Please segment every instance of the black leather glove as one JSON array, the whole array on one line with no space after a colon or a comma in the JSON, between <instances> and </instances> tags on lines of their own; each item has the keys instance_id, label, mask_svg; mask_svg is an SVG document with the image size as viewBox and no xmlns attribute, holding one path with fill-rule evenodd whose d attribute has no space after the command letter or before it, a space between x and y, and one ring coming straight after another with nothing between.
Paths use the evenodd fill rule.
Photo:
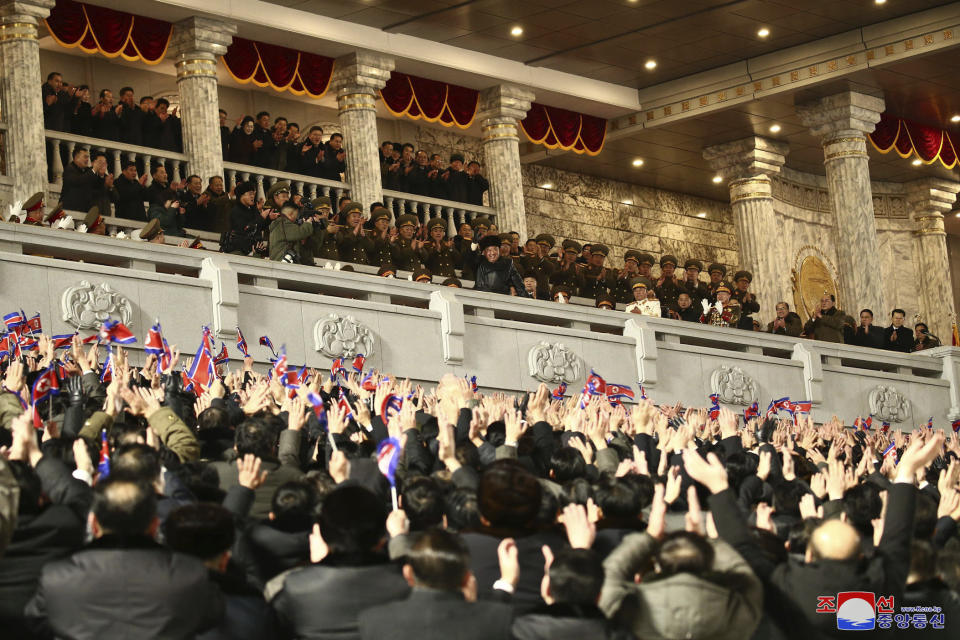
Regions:
<instances>
[{"instance_id":1,"label":"black leather glove","mask_svg":"<svg viewBox=\"0 0 960 640\"><path fill-rule=\"evenodd\" d=\"M70 406L80 406L84 403L85 397L83 389L81 376L73 376L66 379L62 385L62 388L67 391L68 401Z\"/></svg>"}]
</instances>

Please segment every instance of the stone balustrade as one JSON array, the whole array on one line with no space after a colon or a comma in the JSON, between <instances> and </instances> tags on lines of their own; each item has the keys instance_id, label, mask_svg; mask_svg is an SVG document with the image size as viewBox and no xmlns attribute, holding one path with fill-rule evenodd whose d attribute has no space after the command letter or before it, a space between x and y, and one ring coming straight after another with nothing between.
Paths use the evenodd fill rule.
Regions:
<instances>
[{"instance_id":1,"label":"stone balustrade","mask_svg":"<svg viewBox=\"0 0 960 640\"><path fill-rule=\"evenodd\" d=\"M449 237L455 235L459 226L465 222L470 222L478 216L485 216L492 221L496 221L496 211L489 207L458 202L385 189L383 189L384 203L392 213L391 224L395 223L396 213L414 213L422 223L426 223L429 219L438 217L447 221L447 230Z\"/></svg>"},{"instance_id":2,"label":"stone balustrade","mask_svg":"<svg viewBox=\"0 0 960 640\"><path fill-rule=\"evenodd\" d=\"M350 185L343 182L330 180L247 165L225 162L224 167L225 188L228 192L240 182L253 181L257 184L257 197L265 200L265 194L274 183L281 181L287 181L293 190L309 199L321 196L328 196L334 204L341 195L345 195L350 189Z\"/></svg>"},{"instance_id":3,"label":"stone balustrade","mask_svg":"<svg viewBox=\"0 0 960 640\"><path fill-rule=\"evenodd\" d=\"M960 349L945 347L916 354L902 354L594 309L416 283L400 279L381 279L362 273L309 268L258 259L5 223L0 224L0 282L0 307L40 311L47 332L62 334L87 326L108 315L124 319L140 338L156 317L161 319L168 340L188 352L198 343L201 325L208 324L233 355L236 326L243 328L259 367L268 367L268 352L255 344L257 335L269 335L275 345L286 344L289 362L327 369L333 357L364 352L369 366L428 383L447 373L476 375L484 390L529 391L541 381L553 386L566 381L572 394L579 390L592 367L610 381L638 387L639 382L654 401L704 407L709 393L718 393L723 403L739 411L756 399L763 409L771 398L785 396L812 401L814 420L825 420L835 413L850 423L856 415L872 415L899 428L911 428L933 416L937 427L960 415ZM133 347L134 361L142 360L139 343Z\"/></svg>"},{"instance_id":4,"label":"stone balustrade","mask_svg":"<svg viewBox=\"0 0 960 640\"><path fill-rule=\"evenodd\" d=\"M134 145L57 131L45 130L48 148L47 158L48 170L51 182L49 189L51 193L59 194L63 183L64 159L69 163L75 148L79 146L92 152L101 151L106 152L108 171L116 176L120 174L123 161L132 160L138 162L138 171L147 173L146 187L152 183L150 168L162 162L168 167L170 182L179 182L189 174L187 156L181 153Z\"/></svg>"}]
</instances>

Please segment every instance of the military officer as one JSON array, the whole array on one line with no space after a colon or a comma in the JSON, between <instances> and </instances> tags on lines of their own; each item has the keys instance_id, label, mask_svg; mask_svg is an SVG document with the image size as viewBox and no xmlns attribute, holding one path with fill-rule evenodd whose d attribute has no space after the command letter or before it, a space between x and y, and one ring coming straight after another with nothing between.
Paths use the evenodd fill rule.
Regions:
<instances>
[{"instance_id":1,"label":"military officer","mask_svg":"<svg viewBox=\"0 0 960 640\"><path fill-rule=\"evenodd\" d=\"M311 237L308 242L311 246L311 250L314 257L324 260L339 260L339 251L337 246L336 237L339 227L334 219L330 217L332 212L331 199L326 196L320 196L313 199L311 203L315 211L327 221L325 232Z\"/></svg>"},{"instance_id":2,"label":"military officer","mask_svg":"<svg viewBox=\"0 0 960 640\"><path fill-rule=\"evenodd\" d=\"M682 289L681 284L675 274L675 271L678 261L676 257L670 254L666 254L661 257L660 262L661 274L656 283L655 290L658 300L665 315L672 309L675 310L677 306L677 300Z\"/></svg>"},{"instance_id":3,"label":"military officer","mask_svg":"<svg viewBox=\"0 0 960 640\"><path fill-rule=\"evenodd\" d=\"M701 282L699 276L703 269L702 261L694 259L687 259L684 264L685 278L682 284L682 291L685 291L690 297L692 306L699 307L701 300L709 297L709 293L705 284Z\"/></svg>"},{"instance_id":4,"label":"military officer","mask_svg":"<svg viewBox=\"0 0 960 640\"><path fill-rule=\"evenodd\" d=\"M610 292L616 302L626 304L634 300L631 285L632 280L639 275L639 265L642 253L634 250L627 250L624 255L624 267L619 272L611 287Z\"/></svg>"},{"instance_id":5,"label":"military officer","mask_svg":"<svg viewBox=\"0 0 960 640\"><path fill-rule=\"evenodd\" d=\"M649 279L653 281L651 270L655 260L651 254L644 252L638 254L638 275Z\"/></svg>"},{"instance_id":6,"label":"military officer","mask_svg":"<svg viewBox=\"0 0 960 640\"><path fill-rule=\"evenodd\" d=\"M731 291L729 286L725 283L720 283L716 290L717 301L712 305L704 301L701 304L705 312L701 315L700 322L706 324L723 327L732 327L737 326L740 319L740 306L739 302L731 298Z\"/></svg>"},{"instance_id":7,"label":"military officer","mask_svg":"<svg viewBox=\"0 0 960 640\"><path fill-rule=\"evenodd\" d=\"M412 281L420 283L432 283L432 274L430 270L422 266L418 266L413 272L411 276Z\"/></svg>"},{"instance_id":8,"label":"military officer","mask_svg":"<svg viewBox=\"0 0 960 640\"><path fill-rule=\"evenodd\" d=\"M708 268L708 274L711 281L707 284L708 300L711 304L716 301L716 292L718 287L722 284L726 284L728 289L732 289L729 284L724 281L727 271L724 265L717 263L711 263Z\"/></svg>"},{"instance_id":9,"label":"military officer","mask_svg":"<svg viewBox=\"0 0 960 640\"><path fill-rule=\"evenodd\" d=\"M606 310L616 310L616 305L614 299L609 293L601 293L597 298L596 304L596 308Z\"/></svg>"},{"instance_id":10,"label":"military officer","mask_svg":"<svg viewBox=\"0 0 960 640\"><path fill-rule=\"evenodd\" d=\"M568 239L563 241L562 246L562 251L558 260L556 269L550 280L553 283L564 283L573 290L578 291L582 283L582 279L580 274L581 268L576 259L582 250L580 244L573 240Z\"/></svg>"},{"instance_id":11,"label":"military officer","mask_svg":"<svg viewBox=\"0 0 960 640\"><path fill-rule=\"evenodd\" d=\"M652 284L648 277L638 276L631 280L631 288L633 297L633 301L626 306L625 311L631 313L653 317L661 317L661 306L659 301L655 298L651 298Z\"/></svg>"},{"instance_id":12,"label":"military officer","mask_svg":"<svg viewBox=\"0 0 960 640\"><path fill-rule=\"evenodd\" d=\"M418 221L415 215L405 214L397 218L398 235L393 242L391 249L392 263L400 270L412 271L420 265L420 251L422 243L414 238Z\"/></svg>"},{"instance_id":13,"label":"military officer","mask_svg":"<svg viewBox=\"0 0 960 640\"><path fill-rule=\"evenodd\" d=\"M367 264L373 245L371 241L365 234L363 227L363 204L356 202L350 202L341 208L340 219L340 228L336 235L336 242L340 261L360 264Z\"/></svg>"},{"instance_id":14,"label":"military officer","mask_svg":"<svg viewBox=\"0 0 960 640\"><path fill-rule=\"evenodd\" d=\"M425 267L429 269L432 274L442 278L452 277L456 275L454 270L461 260L460 255L454 248L451 240L446 240L446 233L447 223L438 217L427 221L427 231L429 238L421 252L422 261Z\"/></svg>"},{"instance_id":15,"label":"military officer","mask_svg":"<svg viewBox=\"0 0 960 640\"><path fill-rule=\"evenodd\" d=\"M23 210L27 213L22 223L37 226L44 226L44 194L41 192L36 193L23 204Z\"/></svg>"},{"instance_id":16,"label":"military officer","mask_svg":"<svg viewBox=\"0 0 960 640\"><path fill-rule=\"evenodd\" d=\"M609 253L608 247L602 244L592 244L591 249L590 264L581 271L581 285L579 291L579 296L594 300L602 293L606 293L615 281L617 274L616 270L605 267L604 263Z\"/></svg>"},{"instance_id":17,"label":"military officer","mask_svg":"<svg viewBox=\"0 0 960 640\"><path fill-rule=\"evenodd\" d=\"M544 233L536 236L538 252L537 256L526 259L526 267L528 271L532 271L536 275L538 283L538 293L546 299L549 289L550 276L556 271L557 267L556 262L549 259L549 253L555 244L555 239L549 234Z\"/></svg>"},{"instance_id":18,"label":"military officer","mask_svg":"<svg viewBox=\"0 0 960 640\"><path fill-rule=\"evenodd\" d=\"M392 264L392 247L390 229L390 212L386 207L375 207L371 214L370 222L373 227L369 234L372 246L368 251L368 263L374 266L381 266L385 264Z\"/></svg>"},{"instance_id":19,"label":"military officer","mask_svg":"<svg viewBox=\"0 0 960 640\"><path fill-rule=\"evenodd\" d=\"M752 280L752 275L749 271L741 270L735 273L734 277L735 289L732 293L732 298L739 302L741 309L741 313L737 327L742 329L753 330L753 319L750 314L759 313L760 307L755 296L747 290Z\"/></svg>"}]
</instances>

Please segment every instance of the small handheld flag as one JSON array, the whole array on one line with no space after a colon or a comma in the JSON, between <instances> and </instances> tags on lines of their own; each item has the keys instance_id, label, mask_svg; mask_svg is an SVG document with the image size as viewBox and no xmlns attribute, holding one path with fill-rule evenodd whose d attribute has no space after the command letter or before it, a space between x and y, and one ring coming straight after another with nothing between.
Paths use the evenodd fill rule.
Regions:
<instances>
[{"instance_id":1,"label":"small handheld flag","mask_svg":"<svg viewBox=\"0 0 960 640\"><path fill-rule=\"evenodd\" d=\"M634 393L629 386L615 383L607 383L605 389L607 398L618 403L625 399L634 400Z\"/></svg>"},{"instance_id":2,"label":"small handheld flag","mask_svg":"<svg viewBox=\"0 0 960 640\"><path fill-rule=\"evenodd\" d=\"M107 439L106 429L101 430L101 445L97 470L99 474L99 480L106 479L110 473L110 451Z\"/></svg>"},{"instance_id":3,"label":"small handheld flag","mask_svg":"<svg viewBox=\"0 0 960 640\"><path fill-rule=\"evenodd\" d=\"M889 431L890 427L891 426L889 422L885 421L883 421L881 425L881 431L882 433L886 433Z\"/></svg>"},{"instance_id":4,"label":"small handheld flag","mask_svg":"<svg viewBox=\"0 0 960 640\"><path fill-rule=\"evenodd\" d=\"M640 384L639 386L640 390L640 399L642 400L646 400L648 399L646 394L644 385Z\"/></svg>"},{"instance_id":5,"label":"small handheld flag","mask_svg":"<svg viewBox=\"0 0 960 640\"><path fill-rule=\"evenodd\" d=\"M477 393L479 389L477 381L477 376L471 376L469 380L471 385L471 390L473 393Z\"/></svg>"},{"instance_id":6,"label":"small handheld flag","mask_svg":"<svg viewBox=\"0 0 960 640\"><path fill-rule=\"evenodd\" d=\"M712 419L718 419L720 413L719 396L718 394L712 394L708 397L711 401L711 405L709 409L709 417Z\"/></svg>"},{"instance_id":7,"label":"small handheld flag","mask_svg":"<svg viewBox=\"0 0 960 640\"><path fill-rule=\"evenodd\" d=\"M951 426L954 433L960 433L960 419L958 419L951 422Z\"/></svg>"},{"instance_id":8,"label":"small handheld flag","mask_svg":"<svg viewBox=\"0 0 960 640\"><path fill-rule=\"evenodd\" d=\"M159 321L154 324L148 332L144 345L144 353L160 356L163 355L164 349L164 342L161 327Z\"/></svg>"},{"instance_id":9,"label":"small handheld flag","mask_svg":"<svg viewBox=\"0 0 960 640\"><path fill-rule=\"evenodd\" d=\"M28 332L34 335L38 335L42 333L41 320L39 312L30 318L25 320L25 327Z\"/></svg>"},{"instance_id":10,"label":"small handheld flag","mask_svg":"<svg viewBox=\"0 0 960 640\"><path fill-rule=\"evenodd\" d=\"M101 341L109 343L115 342L119 344L131 344L137 341L133 333L122 323L116 320L108 319L103 324L100 329L99 334Z\"/></svg>"},{"instance_id":11,"label":"small handheld flag","mask_svg":"<svg viewBox=\"0 0 960 640\"><path fill-rule=\"evenodd\" d=\"M362 374L365 364L365 357L363 353L358 353L354 358L352 364L352 370L358 374Z\"/></svg>"},{"instance_id":12,"label":"small handheld flag","mask_svg":"<svg viewBox=\"0 0 960 640\"><path fill-rule=\"evenodd\" d=\"M391 487L391 495L393 502L393 509L398 510L395 474L400 452L400 443L394 438L387 438L379 444L377 451L377 464L380 471L386 478Z\"/></svg>"},{"instance_id":13,"label":"small handheld flag","mask_svg":"<svg viewBox=\"0 0 960 640\"><path fill-rule=\"evenodd\" d=\"M931 416L928 420L927 424L926 425L927 429L933 429L933 416Z\"/></svg>"},{"instance_id":14,"label":"small handheld flag","mask_svg":"<svg viewBox=\"0 0 960 640\"><path fill-rule=\"evenodd\" d=\"M229 357L227 349L225 343L221 342L221 350L218 355L214 357L214 366L220 366L229 363Z\"/></svg>"},{"instance_id":15,"label":"small handheld flag","mask_svg":"<svg viewBox=\"0 0 960 640\"><path fill-rule=\"evenodd\" d=\"M557 388L553 390L551 395L552 399L557 401L562 400L566 392L567 388L567 382L561 382Z\"/></svg>"},{"instance_id":16,"label":"small handheld flag","mask_svg":"<svg viewBox=\"0 0 960 640\"><path fill-rule=\"evenodd\" d=\"M885 458L892 456L895 463L897 459L896 450L894 443L890 443L884 450L882 453L882 457Z\"/></svg>"},{"instance_id":17,"label":"small handheld flag","mask_svg":"<svg viewBox=\"0 0 960 640\"><path fill-rule=\"evenodd\" d=\"M333 360L331 367L331 377L335 379L342 375L342 376L346 377L346 370L343 364L343 357L338 357Z\"/></svg>"},{"instance_id":18,"label":"small handheld flag","mask_svg":"<svg viewBox=\"0 0 960 640\"><path fill-rule=\"evenodd\" d=\"M269 348L274 359L278 358L272 342L268 336L264 335L259 338L259 344L265 346Z\"/></svg>"},{"instance_id":19,"label":"small handheld flag","mask_svg":"<svg viewBox=\"0 0 960 640\"><path fill-rule=\"evenodd\" d=\"M593 396L601 396L606 394L606 384L605 380L591 369L590 374L587 378L585 384L584 393Z\"/></svg>"},{"instance_id":20,"label":"small handheld flag","mask_svg":"<svg viewBox=\"0 0 960 640\"><path fill-rule=\"evenodd\" d=\"M759 408L758 403L759 402L755 401L743 411L744 423L749 422L750 420L759 416Z\"/></svg>"},{"instance_id":21,"label":"small handheld flag","mask_svg":"<svg viewBox=\"0 0 960 640\"><path fill-rule=\"evenodd\" d=\"M107 355L102 368L100 378L100 383L108 383L112 381L113 370L112 355L108 349Z\"/></svg>"},{"instance_id":22,"label":"small handheld flag","mask_svg":"<svg viewBox=\"0 0 960 640\"><path fill-rule=\"evenodd\" d=\"M244 358L248 358L249 357L248 347L247 343L239 327L237 327L237 339L236 344L239 351L240 351Z\"/></svg>"}]
</instances>

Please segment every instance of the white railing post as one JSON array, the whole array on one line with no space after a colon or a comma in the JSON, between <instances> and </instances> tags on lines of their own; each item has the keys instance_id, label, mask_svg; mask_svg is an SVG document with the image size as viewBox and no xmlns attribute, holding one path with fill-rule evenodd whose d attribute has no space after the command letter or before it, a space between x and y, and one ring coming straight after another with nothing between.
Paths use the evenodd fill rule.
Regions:
<instances>
[{"instance_id":1,"label":"white railing post","mask_svg":"<svg viewBox=\"0 0 960 640\"><path fill-rule=\"evenodd\" d=\"M180 168L181 166L181 161L174 159L172 162L172 173L171 182L175 182L178 183L182 180Z\"/></svg>"},{"instance_id":2,"label":"white railing post","mask_svg":"<svg viewBox=\"0 0 960 640\"><path fill-rule=\"evenodd\" d=\"M122 170L121 165L121 155L119 150L110 150L111 154L113 158L113 170L114 176L119 176Z\"/></svg>"},{"instance_id":3,"label":"white railing post","mask_svg":"<svg viewBox=\"0 0 960 640\"><path fill-rule=\"evenodd\" d=\"M144 154L143 158L144 170L147 175L145 186L148 187L152 184L152 155L148 154Z\"/></svg>"},{"instance_id":4,"label":"white railing post","mask_svg":"<svg viewBox=\"0 0 960 640\"><path fill-rule=\"evenodd\" d=\"M235 186L236 175L236 171L228 168L225 172L225 191L228 192Z\"/></svg>"},{"instance_id":5,"label":"white railing post","mask_svg":"<svg viewBox=\"0 0 960 640\"><path fill-rule=\"evenodd\" d=\"M264 177L261 173L256 176L257 188L257 197L258 201L265 200L265 193L263 183Z\"/></svg>"},{"instance_id":6,"label":"white railing post","mask_svg":"<svg viewBox=\"0 0 960 640\"><path fill-rule=\"evenodd\" d=\"M456 235L457 231L454 220L454 211L452 207L446 207L445 211L447 219L448 234L448 238L452 238Z\"/></svg>"},{"instance_id":7,"label":"white railing post","mask_svg":"<svg viewBox=\"0 0 960 640\"><path fill-rule=\"evenodd\" d=\"M61 142L57 139L52 139L52 149L51 166L52 182L62 186L64 169L60 153L60 148Z\"/></svg>"}]
</instances>

